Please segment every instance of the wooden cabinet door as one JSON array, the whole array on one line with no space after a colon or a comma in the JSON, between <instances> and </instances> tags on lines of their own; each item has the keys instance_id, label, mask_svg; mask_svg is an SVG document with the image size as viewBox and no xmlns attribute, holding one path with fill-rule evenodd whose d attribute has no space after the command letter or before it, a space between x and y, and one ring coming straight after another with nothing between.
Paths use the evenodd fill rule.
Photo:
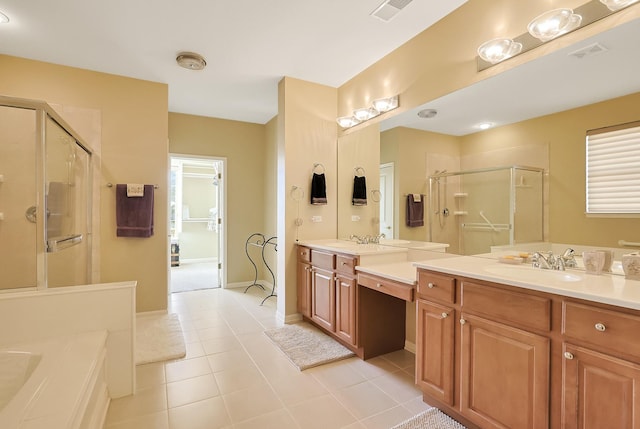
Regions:
<instances>
[{"instance_id":1,"label":"wooden cabinet door","mask_svg":"<svg viewBox=\"0 0 640 429\"><path fill-rule=\"evenodd\" d=\"M332 332L335 332L335 285L334 272L320 269L314 267L311 271L312 272L311 293L311 319L320 326Z\"/></svg>"},{"instance_id":2,"label":"wooden cabinet door","mask_svg":"<svg viewBox=\"0 0 640 429\"><path fill-rule=\"evenodd\" d=\"M311 268L310 264L303 262L297 262L297 308L298 312L307 317L311 317Z\"/></svg>"},{"instance_id":3,"label":"wooden cabinet door","mask_svg":"<svg viewBox=\"0 0 640 429\"><path fill-rule=\"evenodd\" d=\"M640 429L640 365L587 349L571 345L565 343L563 361L563 396L562 427L569 429L594 429L605 428Z\"/></svg>"},{"instance_id":4,"label":"wooden cabinet door","mask_svg":"<svg viewBox=\"0 0 640 429\"><path fill-rule=\"evenodd\" d=\"M352 277L338 274L336 277L336 334L346 341L351 344L356 345L356 279Z\"/></svg>"},{"instance_id":5,"label":"wooden cabinet door","mask_svg":"<svg viewBox=\"0 0 640 429\"><path fill-rule=\"evenodd\" d=\"M461 413L484 429L493 428L543 429L549 427L549 405L550 339L541 336L475 316L463 314L460 320L462 326L461 351Z\"/></svg>"},{"instance_id":6,"label":"wooden cabinet door","mask_svg":"<svg viewBox=\"0 0 640 429\"><path fill-rule=\"evenodd\" d=\"M416 367L416 382L423 392L450 405L453 405L454 393L454 333L455 313L453 309L448 307L422 300L417 300L417 307Z\"/></svg>"}]
</instances>

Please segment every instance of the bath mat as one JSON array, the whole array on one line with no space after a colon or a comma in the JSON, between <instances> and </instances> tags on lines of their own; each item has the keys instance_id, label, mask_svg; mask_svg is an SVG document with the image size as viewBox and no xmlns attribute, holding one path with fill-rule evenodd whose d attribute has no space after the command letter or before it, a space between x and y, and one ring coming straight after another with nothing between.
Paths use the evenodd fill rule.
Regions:
<instances>
[{"instance_id":1,"label":"bath mat","mask_svg":"<svg viewBox=\"0 0 640 429\"><path fill-rule=\"evenodd\" d=\"M136 365L148 363L180 358L184 357L186 352L183 334L180 322L177 314L162 314L158 315L139 315L136 320Z\"/></svg>"},{"instance_id":2,"label":"bath mat","mask_svg":"<svg viewBox=\"0 0 640 429\"><path fill-rule=\"evenodd\" d=\"M392 429L466 429L465 426L454 420L436 408L430 408L430 409L419 414L393 427Z\"/></svg>"},{"instance_id":3,"label":"bath mat","mask_svg":"<svg viewBox=\"0 0 640 429\"><path fill-rule=\"evenodd\" d=\"M354 353L318 329L307 323L297 323L265 331L265 333L285 354L294 365L301 371L313 367L343 359L353 356Z\"/></svg>"}]
</instances>

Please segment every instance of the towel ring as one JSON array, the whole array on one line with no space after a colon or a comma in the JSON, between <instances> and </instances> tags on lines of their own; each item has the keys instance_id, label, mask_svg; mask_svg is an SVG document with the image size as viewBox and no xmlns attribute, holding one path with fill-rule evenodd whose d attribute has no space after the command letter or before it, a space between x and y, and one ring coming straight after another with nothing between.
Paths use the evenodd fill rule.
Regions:
<instances>
[{"instance_id":1,"label":"towel ring","mask_svg":"<svg viewBox=\"0 0 640 429\"><path fill-rule=\"evenodd\" d=\"M318 174L324 174L325 170L325 168L323 164L321 163L314 163L313 166L313 173ZM321 171L316 171L319 169Z\"/></svg>"},{"instance_id":2,"label":"towel ring","mask_svg":"<svg viewBox=\"0 0 640 429\"><path fill-rule=\"evenodd\" d=\"M291 197L293 201L297 202L301 201L304 197L305 193L304 191L305 190L300 187L293 185L290 191L290 197Z\"/></svg>"},{"instance_id":3,"label":"towel ring","mask_svg":"<svg viewBox=\"0 0 640 429\"><path fill-rule=\"evenodd\" d=\"M380 202L382 197L381 191L377 189L373 189L375 190L371 190L371 198L373 202Z\"/></svg>"},{"instance_id":4,"label":"towel ring","mask_svg":"<svg viewBox=\"0 0 640 429\"><path fill-rule=\"evenodd\" d=\"M356 176L365 176L365 171L363 167L355 167L354 170ZM361 172L361 174L358 173Z\"/></svg>"}]
</instances>

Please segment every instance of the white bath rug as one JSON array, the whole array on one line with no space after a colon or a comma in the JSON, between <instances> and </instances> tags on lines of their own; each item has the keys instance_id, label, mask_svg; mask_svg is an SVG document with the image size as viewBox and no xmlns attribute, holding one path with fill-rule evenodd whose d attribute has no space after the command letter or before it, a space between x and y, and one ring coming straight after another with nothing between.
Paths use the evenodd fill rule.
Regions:
<instances>
[{"instance_id":1,"label":"white bath rug","mask_svg":"<svg viewBox=\"0 0 640 429\"><path fill-rule=\"evenodd\" d=\"M177 314L163 314L157 315L139 315L136 320L136 365L181 358L185 356L186 352L183 334L179 318Z\"/></svg>"},{"instance_id":2,"label":"white bath rug","mask_svg":"<svg viewBox=\"0 0 640 429\"><path fill-rule=\"evenodd\" d=\"M305 369L342 359L353 356L354 353L336 341L313 326L307 323L296 323L298 324L287 325L265 331L265 333L285 354L290 360L301 371Z\"/></svg>"},{"instance_id":3,"label":"white bath rug","mask_svg":"<svg viewBox=\"0 0 640 429\"><path fill-rule=\"evenodd\" d=\"M393 427L392 429L465 429L465 426L454 420L435 407L430 409L419 414Z\"/></svg>"}]
</instances>

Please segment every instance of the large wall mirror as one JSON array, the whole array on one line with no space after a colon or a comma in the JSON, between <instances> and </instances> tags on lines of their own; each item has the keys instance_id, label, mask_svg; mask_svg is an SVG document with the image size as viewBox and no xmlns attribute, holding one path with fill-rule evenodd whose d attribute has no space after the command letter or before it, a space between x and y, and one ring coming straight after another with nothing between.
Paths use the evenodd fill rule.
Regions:
<instances>
[{"instance_id":1,"label":"large wall mirror","mask_svg":"<svg viewBox=\"0 0 640 429\"><path fill-rule=\"evenodd\" d=\"M339 193L338 214L338 238L347 238L352 234L377 234L380 226L380 203L372 203L356 214L347 197L352 186L354 166L366 165L368 183L371 189L381 189L380 164L393 164L395 181L393 185L394 219L393 238L399 239L448 242L455 253L461 248L453 226L457 224L453 213L461 202L455 199L455 182L445 191L446 201L439 201L449 209L450 216L441 223L451 223L451 228L440 224L429 233L427 214L424 227L408 229L405 225L405 197L410 193L428 194L428 176L436 173L518 165L544 168L544 203L543 207L544 237L547 241L611 247L618 247L618 240L640 242L640 218L590 218L585 215L584 198L584 146L586 130L640 120L640 57L637 46L640 35L640 20L634 20L455 92L375 124L354 130L338 140ZM436 109L437 115L429 119L421 119L417 114L422 109ZM475 127L488 120L496 127L481 132ZM426 211L432 212L434 208L427 206Z\"/></svg>"}]
</instances>

